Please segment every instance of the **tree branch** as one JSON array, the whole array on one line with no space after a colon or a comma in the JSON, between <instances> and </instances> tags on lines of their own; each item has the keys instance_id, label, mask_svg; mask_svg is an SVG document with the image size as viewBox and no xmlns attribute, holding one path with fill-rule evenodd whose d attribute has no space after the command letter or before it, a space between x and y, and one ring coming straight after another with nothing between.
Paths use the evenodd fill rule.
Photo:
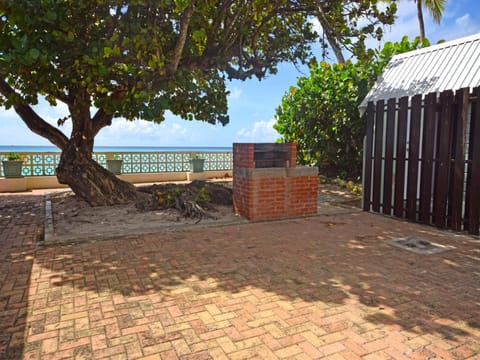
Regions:
<instances>
[{"instance_id":1,"label":"tree branch","mask_svg":"<svg viewBox=\"0 0 480 360\"><path fill-rule=\"evenodd\" d=\"M28 105L20 103L18 103L13 106L16 112L31 131L45 138L62 150L68 145L68 139L62 132L45 121ZM0 80L0 93L7 98L16 94L14 90L3 80Z\"/></svg>"},{"instance_id":2,"label":"tree branch","mask_svg":"<svg viewBox=\"0 0 480 360\"><path fill-rule=\"evenodd\" d=\"M337 41L335 37L335 31L329 22L324 12L322 7L322 3L320 0L316 0L317 8L317 17L322 27L323 31L326 36L329 43L337 59L337 63L346 63L340 46Z\"/></svg>"},{"instance_id":3,"label":"tree branch","mask_svg":"<svg viewBox=\"0 0 480 360\"><path fill-rule=\"evenodd\" d=\"M107 114L103 109L99 109L93 117L92 120L92 128L93 136L96 136L100 130L104 127L111 125L113 117L113 114Z\"/></svg>"},{"instance_id":4,"label":"tree branch","mask_svg":"<svg viewBox=\"0 0 480 360\"><path fill-rule=\"evenodd\" d=\"M59 92L52 95L58 100L62 102L67 105L71 104L72 99L66 94L62 93L63 92Z\"/></svg>"},{"instance_id":5,"label":"tree branch","mask_svg":"<svg viewBox=\"0 0 480 360\"><path fill-rule=\"evenodd\" d=\"M255 75L255 73L256 69L243 70L243 71L235 69L230 65L228 63L225 70L230 80L231 79L237 79L244 80L251 77L251 76Z\"/></svg>"},{"instance_id":6,"label":"tree branch","mask_svg":"<svg viewBox=\"0 0 480 360\"><path fill-rule=\"evenodd\" d=\"M173 58L168 67L167 73L174 74L178 67L185 44L188 32L189 25L193 12L193 5L186 8L182 16L180 27L179 37L178 38L174 50Z\"/></svg>"}]
</instances>

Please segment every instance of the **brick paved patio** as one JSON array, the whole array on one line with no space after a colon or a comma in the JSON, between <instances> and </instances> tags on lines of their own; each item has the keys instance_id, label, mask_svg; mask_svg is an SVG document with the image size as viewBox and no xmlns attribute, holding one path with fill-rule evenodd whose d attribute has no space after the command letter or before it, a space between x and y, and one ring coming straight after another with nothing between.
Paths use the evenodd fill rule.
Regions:
<instances>
[{"instance_id":1,"label":"brick paved patio","mask_svg":"<svg viewBox=\"0 0 480 360\"><path fill-rule=\"evenodd\" d=\"M35 240L39 235L43 218L42 195L32 194L0 195L0 359L223 359L284 359L480 359L480 240L451 234L366 213L346 214L282 221L168 232L151 235L58 246L36 247ZM405 235L418 235L438 243L453 245L455 249L436 255L420 255L390 246L382 240Z\"/></svg>"}]
</instances>

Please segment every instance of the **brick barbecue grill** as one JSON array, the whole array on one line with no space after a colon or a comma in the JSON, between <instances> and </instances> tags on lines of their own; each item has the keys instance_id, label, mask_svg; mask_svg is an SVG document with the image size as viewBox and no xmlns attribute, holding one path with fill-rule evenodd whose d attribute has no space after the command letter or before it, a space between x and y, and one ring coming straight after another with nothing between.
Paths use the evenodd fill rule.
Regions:
<instances>
[{"instance_id":1,"label":"brick barbecue grill","mask_svg":"<svg viewBox=\"0 0 480 360\"><path fill-rule=\"evenodd\" d=\"M236 212L250 220L263 220L313 215L317 213L318 180L318 171L317 167L296 166L296 144L252 143L233 143L233 192L234 208Z\"/></svg>"}]
</instances>

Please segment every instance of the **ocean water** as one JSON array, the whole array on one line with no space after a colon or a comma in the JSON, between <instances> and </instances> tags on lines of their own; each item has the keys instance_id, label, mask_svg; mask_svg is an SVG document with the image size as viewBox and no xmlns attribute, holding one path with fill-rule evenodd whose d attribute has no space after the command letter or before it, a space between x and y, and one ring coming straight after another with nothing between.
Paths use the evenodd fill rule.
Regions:
<instances>
[{"instance_id":1,"label":"ocean water","mask_svg":"<svg viewBox=\"0 0 480 360\"><path fill-rule=\"evenodd\" d=\"M154 147L132 146L121 147L119 146L94 146L94 152L227 152L232 151L232 147L186 147L182 146L174 147ZM28 152L61 152L56 146L22 146L4 145L0 145L0 153L5 152L15 152L19 153Z\"/></svg>"}]
</instances>

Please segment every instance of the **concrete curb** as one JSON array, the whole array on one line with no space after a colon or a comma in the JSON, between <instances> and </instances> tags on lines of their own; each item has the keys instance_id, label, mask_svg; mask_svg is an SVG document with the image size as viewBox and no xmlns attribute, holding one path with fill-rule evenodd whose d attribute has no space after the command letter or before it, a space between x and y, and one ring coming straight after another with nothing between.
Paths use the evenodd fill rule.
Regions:
<instances>
[{"instance_id":1,"label":"concrete curb","mask_svg":"<svg viewBox=\"0 0 480 360\"><path fill-rule=\"evenodd\" d=\"M50 194L45 194L44 198L45 210L44 232L44 243L50 242L54 237L53 217L52 212L52 207L51 198Z\"/></svg>"},{"instance_id":2,"label":"concrete curb","mask_svg":"<svg viewBox=\"0 0 480 360\"><path fill-rule=\"evenodd\" d=\"M68 236L56 235L53 222L53 212L51 198L51 194L44 194L44 200L45 217L44 224L44 234L43 241L38 244L40 245L47 246L57 244L68 244L84 242L92 242L104 240L109 240L121 237L127 238L136 236L149 235L165 232L169 232L185 230L189 230L195 228L222 227L223 226L247 224L250 222L240 216L237 220L220 221L212 223L198 224L174 224L167 226L156 226L140 229L134 229L130 231L124 231L113 233L100 233L81 234L74 236Z\"/></svg>"},{"instance_id":3,"label":"concrete curb","mask_svg":"<svg viewBox=\"0 0 480 360\"><path fill-rule=\"evenodd\" d=\"M120 238L125 239L140 236L144 236L164 233L169 232L185 231L202 228L211 228L235 225L244 225L250 223L243 218L237 221L229 221L204 224L188 224L170 225L167 227L155 227L144 229L135 229L131 231L125 231L114 233L100 233L80 234L76 236L58 236L54 235L44 242L44 246L55 245L63 245L86 242L92 242L116 239Z\"/></svg>"},{"instance_id":4,"label":"concrete curb","mask_svg":"<svg viewBox=\"0 0 480 360\"><path fill-rule=\"evenodd\" d=\"M44 201L45 214L44 227L44 240L38 244L45 246L59 244L68 244L86 242L91 242L114 239L156 234L164 232L171 232L187 230L191 230L195 228L210 228L237 225L242 225L266 222L285 221L304 218L353 214L363 211L358 208L333 202L329 203L326 202L317 208L317 214L288 218L281 218L268 220L250 221L240 216L238 220L220 221L212 223L196 224L174 224L167 226L156 226L140 229L134 229L130 231L124 231L113 233L100 233L81 234L74 236L68 236L55 234L53 219L53 212L51 198L51 194L44 194Z\"/></svg>"}]
</instances>

